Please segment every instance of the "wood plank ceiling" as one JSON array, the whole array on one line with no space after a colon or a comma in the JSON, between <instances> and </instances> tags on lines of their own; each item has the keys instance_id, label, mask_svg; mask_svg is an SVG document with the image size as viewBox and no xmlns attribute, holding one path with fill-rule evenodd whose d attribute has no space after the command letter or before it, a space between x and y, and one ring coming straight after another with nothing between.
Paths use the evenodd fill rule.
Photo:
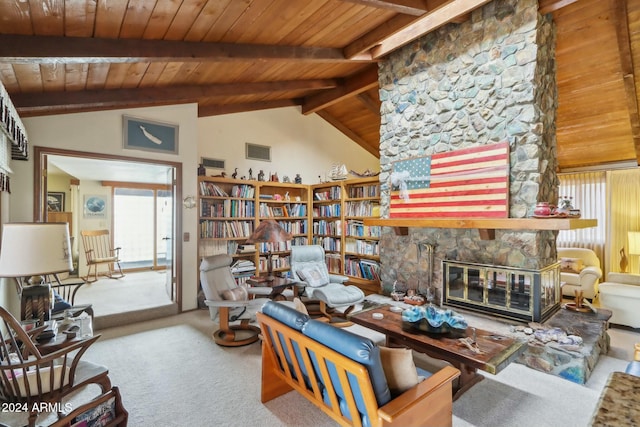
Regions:
<instances>
[{"instance_id":1,"label":"wood plank ceiling","mask_svg":"<svg viewBox=\"0 0 640 427\"><path fill-rule=\"evenodd\" d=\"M0 78L23 117L73 112L197 102L200 117L297 105L303 115L316 113L374 155L378 156L379 112L377 65L388 53L445 24L464 22L472 11L491 0L65 0L0 0ZM539 12L552 13L558 27L557 50L557 76L559 91L557 122L558 159L561 169L598 166L622 162L637 164L640 157L640 121L638 117L640 62L640 0L540 0Z\"/></svg>"}]
</instances>

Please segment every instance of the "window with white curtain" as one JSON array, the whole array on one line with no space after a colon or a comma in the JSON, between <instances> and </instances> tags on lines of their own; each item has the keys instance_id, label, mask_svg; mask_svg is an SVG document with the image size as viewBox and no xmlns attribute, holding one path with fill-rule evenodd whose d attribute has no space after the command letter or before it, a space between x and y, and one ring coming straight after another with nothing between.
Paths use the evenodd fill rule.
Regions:
<instances>
[{"instance_id":1,"label":"window with white curtain","mask_svg":"<svg viewBox=\"0 0 640 427\"><path fill-rule=\"evenodd\" d=\"M597 219L597 227L569 230L561 230L558 234L557 247L576 247L592 249L598 256L603 266L605 265L604 261L606 236L607 212L608 204L606 200L606 173L603 171L583 172L561 174L557 175L560 181L559 193L560 199L570 197L574 208L580 209L582 218Z\"/></svg>"}]
</instances>

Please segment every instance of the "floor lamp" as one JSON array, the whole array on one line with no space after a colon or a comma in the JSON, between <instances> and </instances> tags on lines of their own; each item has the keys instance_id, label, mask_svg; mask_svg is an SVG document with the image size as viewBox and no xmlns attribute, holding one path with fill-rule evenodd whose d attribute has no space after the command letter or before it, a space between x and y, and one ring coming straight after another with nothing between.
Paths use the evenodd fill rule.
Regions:
<instances>
[{"instance_id":1,"label":"floor lamp","mask_svg":"<svg viewBox=\"0 0 640 427\"><path fill-rule=\"evenodd\" d=\"M72 270L71 247L68 227L68 223L8 223L3 226L2 237L2 244L0 248L0 277L15 278L18 292L21 298L21 316L23 320L37 318L40 324L49 319L52 302L50 286L44 281L45 276Z\"/></svg>"},{"instance_id":2,"label":"floor lamp","mask_svg":"<svg viewBox=\"0 0 640 427\"><path fill-rule=\"evenodd\" d=\"M633 231L628 233L629 255L636 255L636 256L640 255L640 231Z\"/></svg>"},{"instance_id":3,"label":"floor lamp","mask_svg":"<svg viewBox=\"0 0 640 427\"><path fill-rule=\"evenodd\" d=\"M287 232L274 220L262 220L259 225L254 231L246 242L249 243L276 243L285 242L294 238ZM266 281L273 281L274 277L272 273L272 253L271 246L269 246L267 252L267 274Z\"/></svg>"}]
</instances>

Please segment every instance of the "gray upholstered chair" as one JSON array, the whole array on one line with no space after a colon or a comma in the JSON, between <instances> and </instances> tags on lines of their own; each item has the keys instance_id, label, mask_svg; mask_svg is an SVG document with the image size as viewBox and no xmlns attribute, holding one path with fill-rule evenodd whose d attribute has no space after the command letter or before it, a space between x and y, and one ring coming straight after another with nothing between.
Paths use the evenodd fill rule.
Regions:
<instances>
[{"instance_id":1,"label":"gray upholstered chair","mask_svg":"<svg viewBox=\"0 0 640 427\"><path fill-rule=\"evenodd\" d=\"M290 268L292 279L300 282L304 287L304 294L310 300L318 300L320 307L320 312L329 320L344 325L346 322L336 322L326 308L338 308L347 307L342 313L336 310L334 314L344 317L353 309L355 305L364 301L365 295L361 289L353 285L344 285L348 277L329 273L325 260L325 253L323 247L318 245L301 245L292 247L290 261Z\"/></svg>"},{"instance_id":2,"label":"gray upholstered chair","mask_svg":"<svg viewBox=\"0 0 640 427\"><path fill-rule=\"evenodd\" d=\"M214 331L212 335L216 343L222 346L239 346L249 344L257 341L260 330L257 326L250 325L250 321L255 319L255 314L268 299L264 298L250 299L248 289L238 285L233 276L230 267L233 260L231 256L224 254L203 258L200 265L200 281L205 297L205 303L209 308L211 319L215 322L219 317L219 329ZM240 324L229 325L231 322L240 320Z\"/></svg>"}]
</instances>

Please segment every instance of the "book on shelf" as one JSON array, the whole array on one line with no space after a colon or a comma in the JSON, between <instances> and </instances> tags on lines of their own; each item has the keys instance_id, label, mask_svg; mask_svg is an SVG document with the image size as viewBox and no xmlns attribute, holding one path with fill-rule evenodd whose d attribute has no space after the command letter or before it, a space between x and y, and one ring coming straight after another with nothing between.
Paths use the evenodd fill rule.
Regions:
<instances>
[{"instance_id":1,"label":"book on shelf","mask_svg":"<svg viewBox=\"0 0 640 427\"><path fill-rule=\"evenodd\" d=\"M252 253L256 251L256 249L255 244L248 244L246 245L238 245L238 249L237 252L240 253Z\"/></svg>"},{"instance_id":2,"label":"book on shelf","mask_svg":"<svg viewBox=\"0 0 640 427\"><path fill-rule=\"evenodd\" d=\"M231 269L232 273L238 273L254 271L255 269L255 265L252 261L248 260L237 260L231 265Z\"/></svg>"}]
</instances>

